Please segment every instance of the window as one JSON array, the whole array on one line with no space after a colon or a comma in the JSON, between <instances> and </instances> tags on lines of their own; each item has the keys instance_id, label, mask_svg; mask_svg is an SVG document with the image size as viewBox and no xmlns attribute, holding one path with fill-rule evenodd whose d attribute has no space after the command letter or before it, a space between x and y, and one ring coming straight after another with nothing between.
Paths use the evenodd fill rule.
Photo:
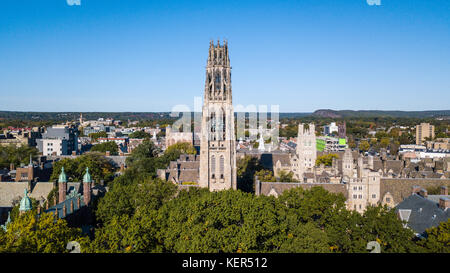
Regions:
<instances>
[{"instance_id":1,"label":"window","mask_svg":"<svg viewBox=\"0 0 450 273\"><path fill-rule=\"evenodd\" d=\"M216 166L215 157L213 154L211 157L211 168L212 178L215 178Z\"/></svg>"},{"instance_id":2,"label":"window","mask_svg":"<svg viewBox=\"0 0 450 273\"><path fill-rule=\"evenodd\" d=\"M372 194L372 198L375 199L376 198L376 194Z\"/></svg>"},{"instance_id":3,"label":"window","mask_svg":"<svg viewBox=\"0 0 450 273\"><path fill-rule=\"evenodd\" d=\"M221 154L220 159L219 165L221 178L223 178L224 174L224 156L222 155Z\"/></svg>"}]
</instances>

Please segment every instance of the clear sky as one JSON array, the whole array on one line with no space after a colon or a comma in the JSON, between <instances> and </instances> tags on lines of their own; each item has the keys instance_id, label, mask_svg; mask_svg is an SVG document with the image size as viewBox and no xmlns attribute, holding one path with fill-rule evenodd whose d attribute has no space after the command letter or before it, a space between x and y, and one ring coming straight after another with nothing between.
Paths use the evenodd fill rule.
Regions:
<instances>
[{"instance_id":1,"label":"clear sky","mask_svg":"<svg viewBox=\"0 0 450 273\"><path fill-rule=\"evenodd\" d=\"M68 5L67 0L2 0L0 4L0 110L23 111L169 111L177 104L193 106L194 97L203 95L209 40L228 39L232 72L233 104L280 105L280 112L308 112L324 108L340 110L450 110L450 0L381 0L381 5L368 5L366 0L304 0L290 1L204 0L186 1L164 0L153 1L123 0L81 0L81 5Z\"/></svg>"}]
</instances>

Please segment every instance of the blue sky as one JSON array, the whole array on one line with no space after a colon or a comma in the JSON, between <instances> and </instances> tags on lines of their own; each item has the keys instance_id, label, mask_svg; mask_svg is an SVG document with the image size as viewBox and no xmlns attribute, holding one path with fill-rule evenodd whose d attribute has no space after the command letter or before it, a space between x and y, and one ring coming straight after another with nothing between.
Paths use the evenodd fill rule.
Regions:
<instances>
[{"instance_id":1,"label":"blue sky","mask_svg":"<svg viewBox=\"0 0 450 273\"><path fill-rule=\"evenodd\" d=\"M69 6L65 0L2 0L0 7L0 110L25 111L169 111L177 104L194 105L194 96L203 96L206 59L210 39L228 39L232 69L233 104L247 104L266 105L279 104L281 112L307 112L325 108L341 110L437 110L450 109L450 0L381 0L381 6L369 6L365 0L300 0L294 1L198 0L194 1L82 0L80 6Z\"/></svg>"}]
</instances>

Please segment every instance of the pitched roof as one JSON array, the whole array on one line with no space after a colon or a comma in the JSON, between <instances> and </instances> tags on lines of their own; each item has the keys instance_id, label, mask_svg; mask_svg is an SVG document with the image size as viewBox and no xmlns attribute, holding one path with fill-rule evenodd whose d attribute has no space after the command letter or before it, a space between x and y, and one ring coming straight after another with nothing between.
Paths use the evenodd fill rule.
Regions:
<instances>
[{"instance_id":1,"label":"pitched roof","mask_svg":"<svg viewBox=\"0 0 450 273\"><path fill-rule=\"evenodd\" d=\"M423 234L427 228L438 226L440 223L448 220L450 216L450 210L448 209L444 210L438 207L438 205L433 198L425 198L417 194L413 194L404 200L396 206L396 210L400 213L400 217L403 217L403 220L407 220L407 226L414 230L416 233ZM408 215L406 214L410 214L409 217L404 217Z\"/></svg>"}]
</instances>

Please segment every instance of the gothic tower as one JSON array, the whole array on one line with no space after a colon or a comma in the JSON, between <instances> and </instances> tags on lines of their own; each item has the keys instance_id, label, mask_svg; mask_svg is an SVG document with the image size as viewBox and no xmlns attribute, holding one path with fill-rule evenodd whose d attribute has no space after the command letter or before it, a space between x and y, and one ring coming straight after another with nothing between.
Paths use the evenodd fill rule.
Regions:
<instances>
[{"instance_id":1,"label":"gothic tower","mask_svg":"<svg viewBox=\"0 0 450 273\"><path fill-rule=\"evenodd\" d=\"M316 144L315 125L311 122L308 129L304 128L304 124L300 123L298 126L298 132L296 152L298 157L299 163L297 174L297 177L302 183L304 179L304 173L309 172L313 172L314 170L315 163L317 156Z\"/></svg>"},{"instance_id":2,"label":"gothic tower","mask_svg":"<svg viewBox=\"0 0 450 273\"><path fill-rule=\"evenodd\" d=\"M202 111L202 121L200 147L200 174L199 185L202 187L208 187L210 190L237 189L236 174L236 163L235 148L236 150L234 127L234 113L232 105L231 70L227 44L226 40L222 46L219 40L216 46L211 40L209 48L209 54L207 62L204 101Z\"/></svg>"},{"instance_id":3,"label":"gothic tower","mask_svg":"<svg viewBox=\"0 0 450 273\"><path fill-rule=\"evenodd\" d=\"M350 148L347 148L345 151L342 162L342 169L344 180L348 183L351 178L352 180L353 176L353 156Z\"/></svg>"}]
</instances>

